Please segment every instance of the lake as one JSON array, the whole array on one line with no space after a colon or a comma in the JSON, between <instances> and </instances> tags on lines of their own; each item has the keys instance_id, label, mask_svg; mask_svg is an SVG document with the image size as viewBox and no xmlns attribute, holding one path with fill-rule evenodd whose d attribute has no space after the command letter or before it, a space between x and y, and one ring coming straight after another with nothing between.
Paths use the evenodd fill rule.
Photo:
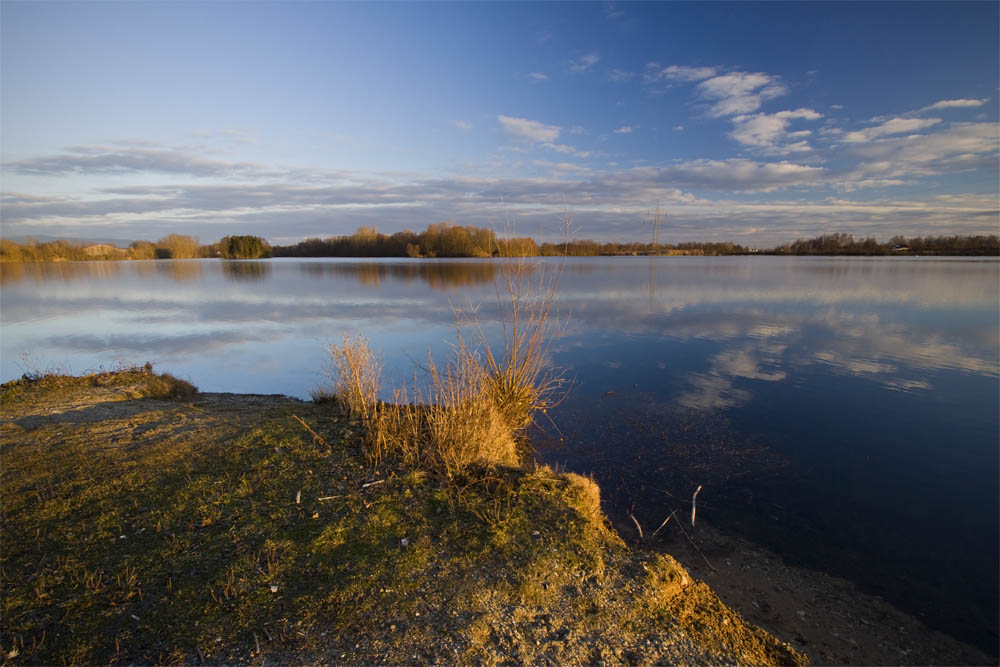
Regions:
<instances>
[{"instance_id":1,"label":"lake","mask_svg":"<svg viewBox=\"0 0 1000 667\"><path fill-rule=\"evenodd\" d=\"M549 349L550 361L572 381L562 401L534 437L540 459L597 477L612 515L632 511L644 526L655 526L700 484L699 518L768 547L791 562L848 578L934 626L995 654L997 644L1000 435L1000 261L950 258L812 258L754 257L595 258L540 261L532 272L558 279L556 307L568 329ZM498 335L494 265L487 260L278 260L258 261L195 260L2 265L0 374L5 381L39 369L78 373L122 363L154 362L158 369L188 379L205 392L278 393L307 398L312 389L327 382L327 346L349 335L364 335L381 355L390 381L405 382L431 353L443 359L455 337L455 309L472 310L488 338Z\"/></svg>"}]
</instances>

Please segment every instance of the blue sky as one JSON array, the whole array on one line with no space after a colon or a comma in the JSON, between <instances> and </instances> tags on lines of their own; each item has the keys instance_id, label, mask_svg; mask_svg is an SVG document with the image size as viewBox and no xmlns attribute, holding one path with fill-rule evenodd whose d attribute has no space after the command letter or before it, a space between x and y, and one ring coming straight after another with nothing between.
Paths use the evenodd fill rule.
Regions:
<instances>
[{"instance_id":1,"label":"blue sky","mask_svg":"<svg viewBox=\"0 0 1000 667\"><path fill-rule=\"evenodd\" d=\"M446 219L549 239L561 236L563 211L571 213L576 238L649 241L651 211L664 213L663 241L728 240L760 247L834 231L869 236L998 233L998 97L998 3L585 3L383 3L1 3L3 235L131 240L183 233L210 242L229 234L256 233L278 243L349 233L363 224L389 233Z\"/></svg>"}]
</instances>

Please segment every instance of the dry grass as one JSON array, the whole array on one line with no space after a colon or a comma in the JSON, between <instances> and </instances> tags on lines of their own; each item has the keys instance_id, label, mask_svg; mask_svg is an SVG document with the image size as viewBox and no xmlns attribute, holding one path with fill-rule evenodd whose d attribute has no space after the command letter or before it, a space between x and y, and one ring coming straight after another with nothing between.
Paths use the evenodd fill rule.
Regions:
<instances>
[{"instance_id":1,"label":"dry grass","mask_svg":"<svg viewBox=\"0 0 1000 667\"><path fill-rule=\"evenodd\" d=\"M387 456L400 456L407 464L442 469L449 473L454 473L470 465L515 465L519 462L514 431L494 401L490 379L484 367L468 349L460 346L453 360L443 369L439 369L432 358L428 362L430 379L428 388L397 389L389 403L377 399L380 382L380 363L364 339L345 339L344 344L331 347L335 376L333 395L339 405L362 424L369 456L379 462Z\"/></svg>"},{"instance_id":2,"label":"dry grass","mask_svg":"<svg viewBox=\"0 0 1000 667\"><path fill-rule=\"evenodd\" d=\"M197 393L197 388L190 383L166 373L156 373L151 362L142 366L125 365L107 370L96 371L80 376L76 376L55 372L26 372L22 377L0 385L0 396L5 403L34 400L40 394L66 393L88 388L113 387L130 388L134 398L184 398L192 396Z\"/></svg>"},{"instance_id":3,"label":"dry grass","mask_svg":"<svg viewBox=\"0 0 1000 667\"><path fill-rule=\"evenodd\" d=\"M451 359L443 369L429 356L427 367L429 380L423 389L415 380L411 388L396 389L390 401L379 401L381 364L365 339L345 339L342 344L331 346L333 388L312 392L315 400L333 399L364 426L369 454L376 462L390 455L399 456L410 465L434 467L453 474L471 465L519 465L518 436L535 418L553 405L563 380L548 362L548 345L562 330L551 316L557 274L546 274L543 269L520 259L506 257L498 274L496 289L502 329L502 350L492 347L476 316L457 312L458 332ZM463 339L462 330L473 330L477 345L472 347Z\"/></svg>"}]
</instances>

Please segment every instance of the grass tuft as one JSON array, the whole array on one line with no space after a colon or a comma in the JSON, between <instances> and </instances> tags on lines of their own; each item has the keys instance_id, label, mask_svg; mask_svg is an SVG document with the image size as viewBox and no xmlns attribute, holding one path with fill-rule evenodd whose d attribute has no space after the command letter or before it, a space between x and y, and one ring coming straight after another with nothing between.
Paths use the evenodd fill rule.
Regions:
<instances>
[{"instance_id":1,"label":"grass tuft","mask_svg":"<svg viewBox=\"0 0 1000 667\"><path fill-rule=\"evenodd\" d=\"M506 256L495 285L502 329L502 344L494 349L476 318L458 312L458 334L451 358L443 368L428 357L428 386L396 389L390 401L381 401L381 363L364 338L345 338L343 344L331 346L333 386L312 392L316 402L334 402L363 424L369 456L377 463L387 456L400 456L407 464L442 469L451 476L471 465L516 466L523 463L523 431L554 404L563 380L548 362L548 346L562 331L551 315L555 292L555 280L533 265ZM475 331L476 346L470 346L462 335L463 329Z\"/></svg>"}]
</instances>

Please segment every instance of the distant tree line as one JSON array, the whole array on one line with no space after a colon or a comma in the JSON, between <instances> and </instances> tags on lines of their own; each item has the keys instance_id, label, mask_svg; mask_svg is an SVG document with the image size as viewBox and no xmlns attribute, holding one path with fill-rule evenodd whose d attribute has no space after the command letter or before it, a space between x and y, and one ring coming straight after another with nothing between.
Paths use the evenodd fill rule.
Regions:
<instances>
[{"instance_id":1,"label":"distant tree line","mask_svg":"<svg viewBox=\"0 0 1000 667\"><path fill-rule=\"evenodd\" d=\"M0 262L80 261L97 260L128 260L183 259L219 257L229 259L260 258L271 256L271 248L266 240L255 236L228 236L211 245L201 245L197 237L175 234L171 234L154 242L146 241L134 241L126 249L109 244L88 244L65 240L42 242L31 239L22 244L6 239L0 239Z\"/></svg>"},{"instance_id":2,"label":"distant tree line","mask_svg":"<svg viewBox=\"0 0 1000 667\"><path fill-rule=\"evenodd\" d=\"M714 243L684 243L675 245L640 243L600 243L590 240L538 244L534 239L523 237L498 237L492 230L470 226L457 225L451 222L430 224L424 232L403 231L388 235L379 233L375 227L361 227L353 235L324 238L310 238L294 245L274 247L274 256L298 257L465 257L520 256L584 256L669 254L710 255L743 254L750 252L745 248L730 242Z\"/></svg>"},{"instance_id":3,"label":"distant tree line","mask_svg":"<svg viewBox=\"0 0 1000 667\"><path fill-rule=\"evenodd\" d=\"M248 235L240 236L227 236L211 246L215 251L215 256L227 259L247 259L266 258L272 256L272 249L268 242L260 237Z\"/></svg>"},{"instance_id":4,"label":"distant tree line","mask_svg":"<svg viewBox=\"0 0 1000 667\"><path fill-rule=\"evenodd\" d=\"M325 238L309 238L295 245L274 247L274 256L295 257L421 257L431 258L488 257L502 255L531 256L540 254L538 245L531 238L499 238L492 230L471 226L456 225L452 222L443 222L429 225L425 231L419 233L408 230L388 235L378 232L375 227L361 227L352 235Z\"/></svg>"},{"instance_id":5,"label":"distant tree line","mask_svg":"<svg viewBox=\"0 0 1000 667\"><path fill-rule=\"evenodd\" d=\"M1000 240L997 235L914 237L893 236L888 242L879 242L873 236L857 240L850 234L830 234L808 239L800 239L766 250L751 249L731 242L691 242L672 244L601 242L586 239L559 243L540 243L528 237L499 237L490 229L439 222L418 233L408 230L387 235L372 227L360 227L353 235L307 239L294 245L272 246L262 238L250 235L227 236L212 244L201 245L197 237L171 234L155 242L137 241L124 248L108 244L86 244L64 240L41 242L29 239L25 244L0 238L0 262L16 262L209 258L244 259L275 257L387 257L442 258L514 256L564 256L671 255L711 256L752 254L791 255L864 255L868 256L925 255L1000 256Z\"/></svg>"},{"instance_id":6,"label":"distant tree line","mask_svg":"<svg viewBox=\"0 0 1000 667\"><path fill-rule=\"evenodd\" d=\"M829 234L810 239L801 239L765 252L769 254L786 255L859 255L870 256L901 255L936 255L993 256L1000 255L1000 238L996 235L921 237L908 238L901 236L894 236L887 242L879 243L873 236L856 241L852 234Z\"/></svg>"},{"instance_id":7,"label":"distant tree line","mask_svg":"<svg viewBox=\"0 0 1000 667\"><path fill-rule=\"evenodd\" d=\"M25 243L19 243L6 239L0 239L0 261L11 262L62 261L169 259L195 258L207 256L196 237L171 234L155 242L139 241L133 242L126 249L109 244L86 244L79 242L64 240L41 242L29 238Z\"/></svg>"}]
</instances>

